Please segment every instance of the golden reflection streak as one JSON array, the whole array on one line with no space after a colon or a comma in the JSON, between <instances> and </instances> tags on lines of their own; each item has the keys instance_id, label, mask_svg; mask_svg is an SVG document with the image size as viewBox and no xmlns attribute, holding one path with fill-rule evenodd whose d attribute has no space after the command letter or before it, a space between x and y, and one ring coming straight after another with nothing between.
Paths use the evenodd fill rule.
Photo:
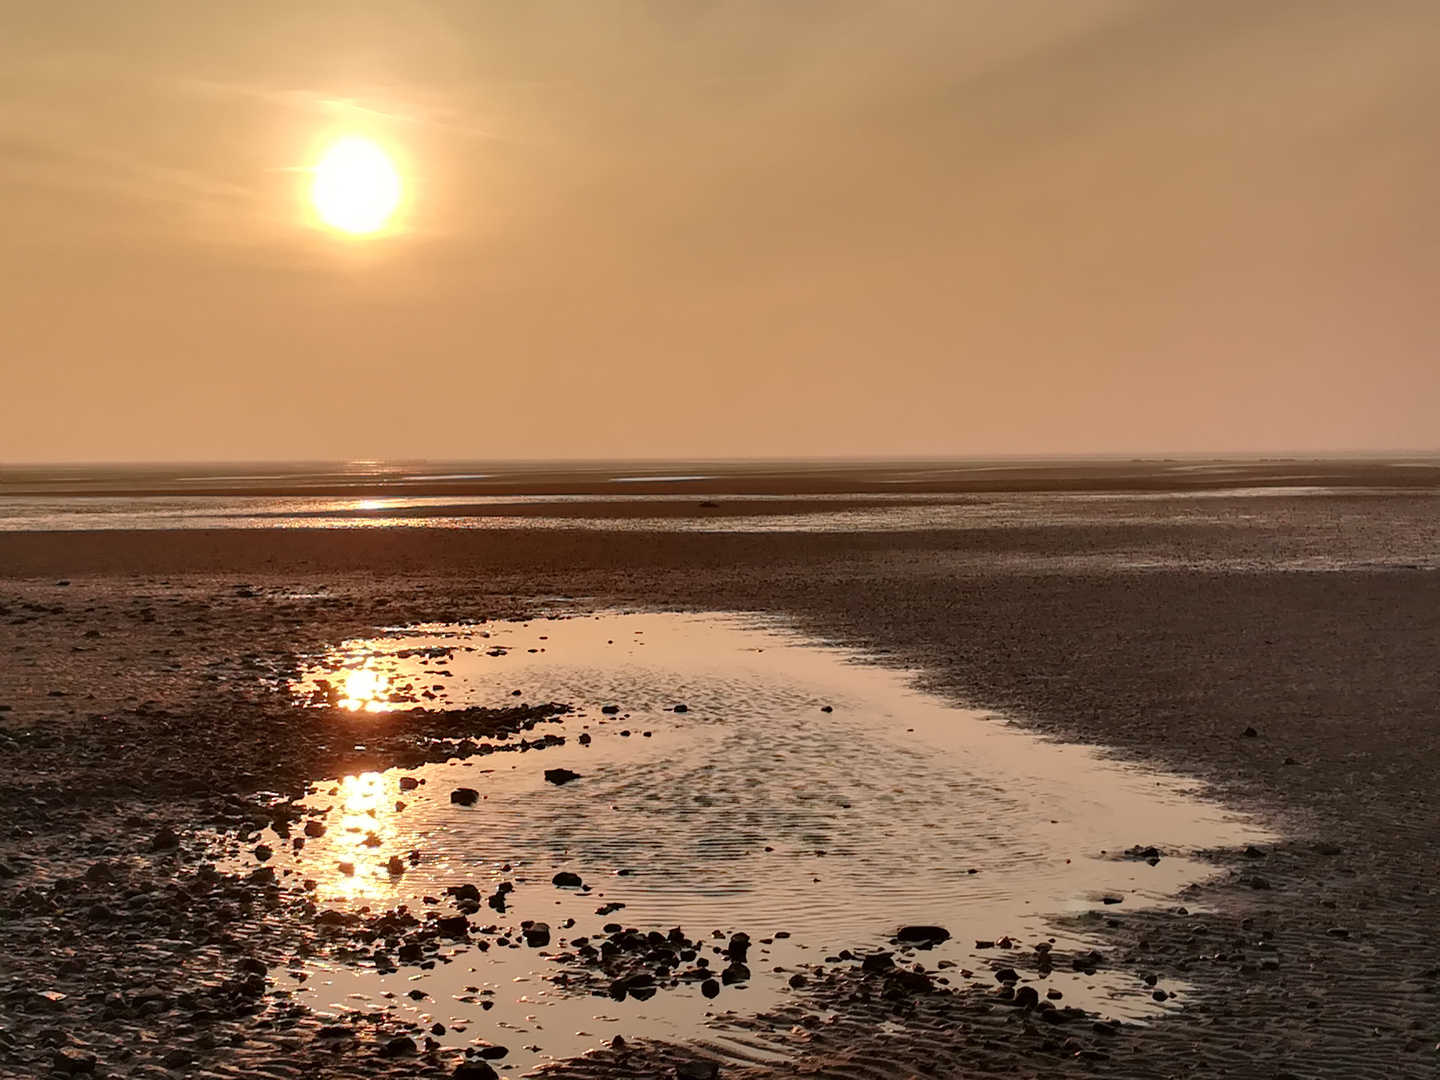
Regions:
<instances>
[{"instance_id":1,"label":"golden reflection streak","mask_svg":"<svg viewBox=\"0 0 1440 1080\"><path fill-rule=\"evenodd\" d=\"M378 897L392 891L394 879L385 867L390 855L382 855L388 841L392 839L395 812L393 808L398 791L398 780L393 782L377 771L347 776L339 782L338 818L327 835L329 849L321 853L323 865L312 870L328 891L350 900Z\"/></svg>"},{"instance_id":2,"label":"golden reflection streak","mask_svg":"<svg viewBox=\"0 0 1440 1080\"><path fill-rule=\"evenodd\" d=\"M344 672L343 695L339 703L341 707L353 711L382 712L394 707L384 698L391 681L384 675L374 670L367 661L366 666Z\"/></svg>"}]
</instances>

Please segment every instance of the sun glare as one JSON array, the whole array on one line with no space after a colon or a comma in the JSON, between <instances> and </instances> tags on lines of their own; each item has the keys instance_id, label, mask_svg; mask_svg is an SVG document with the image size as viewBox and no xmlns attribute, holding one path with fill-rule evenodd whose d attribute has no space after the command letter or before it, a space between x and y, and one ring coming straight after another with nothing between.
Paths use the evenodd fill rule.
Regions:
<instances>
[{"instance_id":1,"label":"sun glare","mask_svg":"<svg viewBox=\"0 0 1440 1080\"><path fill-rule=\"evenodd\" d=\"M401 202L404 185L393 161L383 148L370 140L355 135L338 140L329 146L314 169L310 197L318 216L326 225L346 233L360 235L378 232L390 222Z\"/></svg>"}]
</instances>

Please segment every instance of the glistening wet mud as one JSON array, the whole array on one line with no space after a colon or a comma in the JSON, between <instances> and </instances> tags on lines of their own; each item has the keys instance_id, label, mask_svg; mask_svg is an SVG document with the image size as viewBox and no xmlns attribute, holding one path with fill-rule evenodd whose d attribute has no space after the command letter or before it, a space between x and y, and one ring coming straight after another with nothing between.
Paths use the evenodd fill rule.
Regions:
<instances>
[{"instance_id":1,"label":"glistening wet mud","mask_svg":"<svg viewBox=\"0 0 1440 1080\"><path fill-rule=\"evenodd\" d=\"M1263 840L1260 830L1192 797L1193 783L1108 761L1086 748L1057 745L914 690L910 678L754 618L666 614L606 615L465 626L427 626L344 645L316 661L294 690L300 699L356 709L382 734L397 709L563 702L572 710L518 738L455 743L453 760L402 771L318 778L303 802L305 824L260 852L283 879L309 879L318 911L360 921L363 937L291 971L293 997L326 1017L382 1013L443 1045L507 1048L497 1065L518 1068L582 1053L616 1037L698 1041L743 1061L776 1052L727 1021L774 1008L837 969L860 968L877 953L941 987L995 989L1015 967L1016 992L1111 1018L1142 1021L1185 1002L1185 986L1088 966L1089 938L1056 930L1056 915L1166 905L1210 870L1187 853ZM940 925L949 939L907 944L894 938L901 925Z\"/></svg>"}]
</instances>

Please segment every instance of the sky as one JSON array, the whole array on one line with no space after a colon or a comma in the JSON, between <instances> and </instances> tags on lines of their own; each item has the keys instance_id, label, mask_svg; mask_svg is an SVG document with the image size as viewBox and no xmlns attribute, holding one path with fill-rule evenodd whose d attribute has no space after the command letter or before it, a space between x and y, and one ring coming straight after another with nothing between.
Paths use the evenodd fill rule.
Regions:
<instances>
[{"instance_id":1,"label":"sky","mask_svg":"<svg viewBox=\"0 0 1440 1080\"><path fill-rule=\"evenodd\" d=\"M242 5L153 0L84 4L7 0L0 8L0 462L398 459L681 458L1300 453L1440 449L1440 5L1431 0L572 0L250 0ZM394 161L404 195L387 229L357 236L328 227L307 200L325 149L344 137L368 139Z\"/></svg>"}]
</instances>

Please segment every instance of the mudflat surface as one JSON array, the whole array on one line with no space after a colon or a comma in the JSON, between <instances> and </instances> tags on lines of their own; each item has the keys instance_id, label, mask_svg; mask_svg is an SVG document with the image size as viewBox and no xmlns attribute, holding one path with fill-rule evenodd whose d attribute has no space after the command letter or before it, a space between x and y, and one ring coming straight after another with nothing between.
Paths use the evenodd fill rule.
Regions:
<instances>
[{"instance_id":1,"label":"mudflat surface","mask_svg":"<svg viewBox=\"0 0 1440 1080\"><path fill-rule=\"evenodd\" d=\"M193 881L203 824L264 816L255 793L281 790L324 763L338 718L311 711L301 724L275 690L301 655L387 625L521 614L551 604L769 611L894 664L919 667L933 689L1066 739L1088 742L1212 781L1217 799L1256 813L1287 838L1260 851L1214 853L1219 875L1174 912L1118 912L1090 927L1109 941L1100 964L1189 981L1188 1005L1153 1025L1103 1033L1084 1021L1058 1026L977 993L886 994L857 974L829 973L793 1011L751 1022L795 1056L785 1064L726 1063L727 1074L1056 1076L1433 1077L1440 1059L1440 843L1440 587L1431 496L1231 501L1201 522L1158 502L1141 521L897 534L691 534L413 530L0 534L0 705L3 843L0 1071L30 1077L56 1053L93 1054L112 1075L240 1074L268 1061L273 1075L450 1074L454 1059L380 1057L385 1031L358 1025L346 1043L321 1037L239 963L279 964L297 949L324 946L286 928L307 918L289 894L249 880ZM654 1075L687 1051L635 1045L565 1067L582 1075ZM526 715L471 716L476 731L524 730ZM173 824L180 847L154 843ZM1006 963L1034 968L1036 956L1015 954Z\"/></svg>"}]
</instances>

